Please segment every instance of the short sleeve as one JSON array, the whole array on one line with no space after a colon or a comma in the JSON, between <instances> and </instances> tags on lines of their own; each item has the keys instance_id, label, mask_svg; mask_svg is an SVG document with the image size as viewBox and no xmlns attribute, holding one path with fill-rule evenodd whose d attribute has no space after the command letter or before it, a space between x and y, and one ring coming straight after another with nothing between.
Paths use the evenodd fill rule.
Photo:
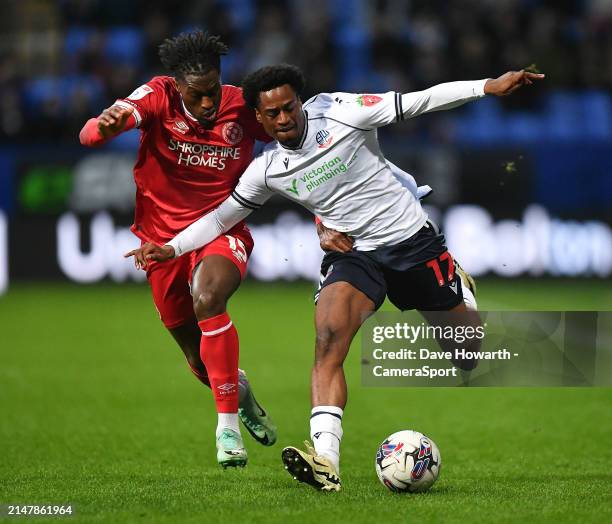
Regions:
<instances>
[{"instance_id":1,"label":"short sleeve","mask_svg":"<svg viewBox=\"0 0 612 524\"><path fill-rule=\"evenodd\" d=\"M133 115L136 121L136 127L146 126L149 121L160 114L160 108L165 92L165 87L163 82L160 78L156 77L149 82L140 86L127 97L116 101L114 105L122 107L130 107L134 109Z\"/></svg>"},{"instance_id":2,"label":"short sleeve","mask_svg":"<svg viewBox=\"0 0 612 524\"><path fill-rule=\"evenodd\" d=\"M401 96L395 92L386 92L388 93L373 94L333 93L330 100L329 116L349 125L362 129L372 129L393 123L401 120Z\"/></svg>"}]
</instances>

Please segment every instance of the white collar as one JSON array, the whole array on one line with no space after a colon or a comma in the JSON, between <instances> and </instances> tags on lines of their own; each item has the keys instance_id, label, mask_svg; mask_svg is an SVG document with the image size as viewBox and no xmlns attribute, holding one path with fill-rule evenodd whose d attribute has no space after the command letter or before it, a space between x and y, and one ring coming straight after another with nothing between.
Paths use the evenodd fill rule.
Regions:
<instances>
[{"instance_id":1,"label":"white collar","mask_svg":"<svg viewBox=\"0 0 612 524\"><path fill-rule=\"evenodd\" d=\"M198 122L197 118L194 117L189 111L186 107L182 98L182 95L181 98L181 103L185 113L187 117L191 120L195 122Z\"/></svg>"}]
</instances>

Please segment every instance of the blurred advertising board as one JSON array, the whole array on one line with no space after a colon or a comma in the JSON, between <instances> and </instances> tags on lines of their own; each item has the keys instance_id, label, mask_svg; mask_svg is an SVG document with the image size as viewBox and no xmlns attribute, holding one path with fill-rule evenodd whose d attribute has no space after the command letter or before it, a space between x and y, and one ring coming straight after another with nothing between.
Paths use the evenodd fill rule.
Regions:
<instances>
[{"instance_id":1,"label":"blurred advertising board","mask_svg":"<svg viewBox=\"0 0 612 524\"><path fill-rule=\"evenodd\" d=\"M430 146L416 149L385 148L389 158L406 170L418 174L418 181L432 186L435 193L423 203L431 217L443 227L452 253L475 276L491 274L504 277L535 276L608 277L612 271L612 236L609 208L585 205L584 194L577 191L574 200L564 196L568 203L560 212L552 211L540 194L537 153L512 150L469 151ZM2 191L0 218L0 289L5 289L11 279L62 279L86 283L108 279L119 282L145 279L122 255L140 243L129 230L135 191L132 175L134 153L130 151L47 148L34 151L19 150L1 153L5 169L0 180ZM312 219L307 212L276 196L264 208L249 218L256 244L250 266L250 277L261 280L318 279L321 253ZM550 188L551 195L560 188Z\"/></svg>"}]
</instances>

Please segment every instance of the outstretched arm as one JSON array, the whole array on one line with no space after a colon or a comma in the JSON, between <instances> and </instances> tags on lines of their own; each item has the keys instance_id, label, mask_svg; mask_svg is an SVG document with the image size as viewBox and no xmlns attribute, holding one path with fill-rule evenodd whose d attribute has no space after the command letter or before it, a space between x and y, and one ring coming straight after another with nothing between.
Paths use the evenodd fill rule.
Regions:
<instances>
[{"instance_id":1,"label":"outstretched arm","mask_svg":"<svg viewBox=\"0 0 612 524\"><path fill-rule=\"evenodd\" d=\"M531 84L535 81L543 79L545 75L522 71L509 72L495 79L485 79L474 81L459 81L440 84L424 90L402 94L394 92L376 94L360 95L345 93L335 93L330 101L330 105L337 119L364 130L372 129L417 116L424 113L455 108L465 103L488 95L503 96L511 94L522 86Z\"/></svg>"},{"instance_id":2,"label":"outstretched arm","mask_svg":"<svg viewBox=\"0 0 612 524\"><path fill-rule=\"evenodd\" d=\"M177 235L164 246L160 246L150 243L145 243L139 248L131 251L123 256L127 257L134 256L135 265L139 269L144 269L150 260L162 262L203 247L244 219L253 211L262 206L273 193L265 184L265 163L260 156L253 160L241 177L238 184L230 196L215 209L202 217Z\"/></svg>"},{"instance_id":3,"label":"outstretched arm","mask_svg":"<svg viewBox=\"0 0 612 524\"><path fill-rule=\"evenodd\" d=\"M399 96L400 110L404 118L410 118L426 112L445 110L454 108L486 95L506 96L512 93L524 85L530 85L535 81L543 79L545 75L522 70L517 72L511 71L495 79L487 79L476 81L459 81L440 84L422 91L403 94Z\"/></svg>"},{"instance_id":4,"label":"outstretched arm","mask_svg":"<svg viewBox=\"0 0 612 524\"><path fill-rule=\"evenodd\" d=\"M125 254L125 258L133 256L135 265L139 269L144 269L151 260L161 262L177 257L204 246L222 234L226 232L250 214L253 210L246 207L230 196L219 206L193 223L177 235L164 246L160 246L147 242L140 247Z\"/></svg>"},{"instance_id":5,"label":"outstretched arm","mask_svg":"<svg viewBox=\"0 0 612 524\"><path fill-rule=\"evenodd\" d=\"M244 206L231 196L217 208L192 224L167 243L167 245L173 249L174 256L180 256L186 253L200 248L209 243L223 233L227 232L234 226L247 217L253 210Z\"/></svg>"}]
</instances>

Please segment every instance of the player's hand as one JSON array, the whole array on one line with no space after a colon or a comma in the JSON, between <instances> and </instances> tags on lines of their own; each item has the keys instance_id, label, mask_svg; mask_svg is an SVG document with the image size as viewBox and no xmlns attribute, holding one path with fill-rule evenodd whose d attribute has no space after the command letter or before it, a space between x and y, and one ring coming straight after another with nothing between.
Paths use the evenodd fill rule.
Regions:
<instances>
[{"instance_id":1,"label":"player's hand","mask_svg":"<svg viewBox=\"0 0 612 524\"><path fill-rule=\"evenodd\" d=\"M530 85L534 82L542 79L546 76L543 74L530 72L523 70L519 71L510 71L495 79L490 79L485 83L484 90L485 94L491 94L497 96L506 96L512 93L524 85Z\"/></svg>"},{"instance_id":2,"label":"player's hand","mask_svg":"<svg viewBox=\"0 0 612 524\"><path fill-rule=\"evenodd\" d=\"M319 238L321 248L326 251L335 251L345 253L351 251L353 246L353 239L345 234L332 229L326 228L320 221L317 225L317 231Z\"/></svg>"},{"instance_id":3,"label":"player's hand","mask_svg":"<svg viewBox=\"0 0 612 524\"><path fill-rule=\"evenodd\" d=\"M122 107L114 105L105 109L98 118L98 128L101 135L105 138L113 137L124 129L130 116L135 109L131 107Z\"/></svg>"},{"instance_id":4,"label":"player's hand","mask_svg":"<svg viewBox=\"0 0 612 524\"><path fill-rule=\"evenodd\" d=\"M140 247L125 254L124 257L128 258L133 255L136 269L146 269L149 261L163 262L171 259L175 257L175 252L173 247L169 245L160 246L147 242Z\"/></svg>"}]
</instances>

